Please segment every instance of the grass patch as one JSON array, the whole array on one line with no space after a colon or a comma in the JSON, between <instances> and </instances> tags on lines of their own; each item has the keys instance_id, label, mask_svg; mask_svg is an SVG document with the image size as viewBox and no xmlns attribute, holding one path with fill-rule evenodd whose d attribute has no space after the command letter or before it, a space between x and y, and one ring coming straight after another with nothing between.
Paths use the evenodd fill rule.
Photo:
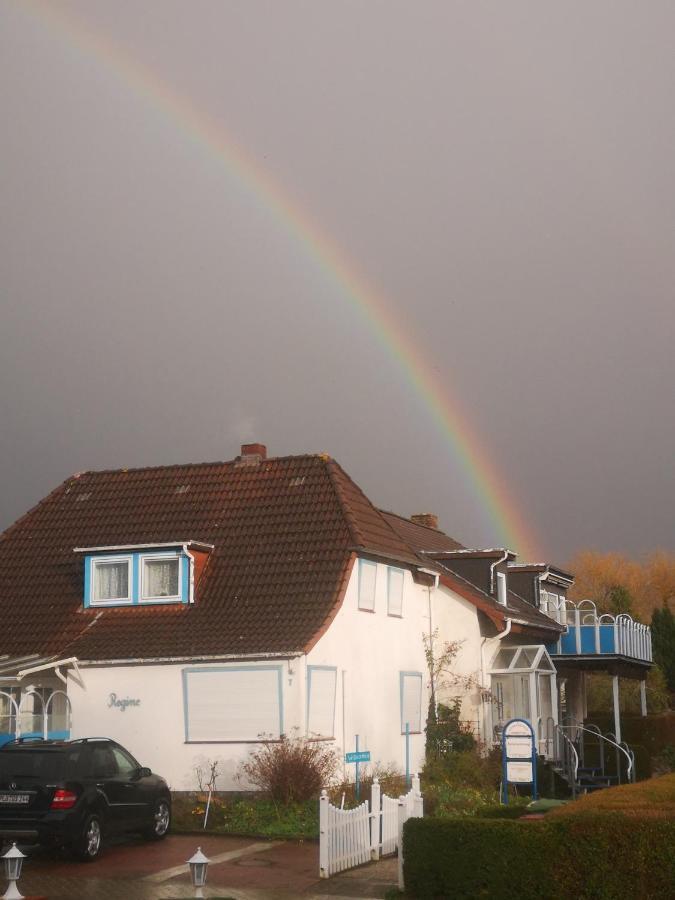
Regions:
<instances>
[{"instance_id":1,"label":"grass patch","mask_svg":"<svg viewBox=\"0 0 675 900\"><path fill-rule=\"evenodd\" d=\"M205 833L255 836L302 840L319 838L319 820L318 799L301 803L277 804L262 795L243 795L213 794ZM173 795L173 818L172 829L174 833L202 831L203 827L205 807L205 796L200 793L178 793Z\"/></svg>"}]
</instances>

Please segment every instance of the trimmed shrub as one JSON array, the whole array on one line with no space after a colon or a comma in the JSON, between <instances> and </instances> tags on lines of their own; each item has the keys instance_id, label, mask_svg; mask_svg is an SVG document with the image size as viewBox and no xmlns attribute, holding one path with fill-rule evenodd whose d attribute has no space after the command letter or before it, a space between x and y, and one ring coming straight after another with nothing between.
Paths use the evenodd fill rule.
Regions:
<instances>
[{"instance_id":1,"label":"trimmed shrub","mask_svg":"<svg viewBox=\"0 0 675 900\"><path fill-rule=\"evenodd\" d=\"M505 821L476 818L432 819L409 819L404 828L404 871L407 892L417 898L465 898L484 897L496 900L528 900L582 898L590 900L649 900L672 896L675 879L675 820L672 803L675 798L675 776L666 776L649 782L601 791L550 812L543 821Z\"/></svg>"}]
</instances>

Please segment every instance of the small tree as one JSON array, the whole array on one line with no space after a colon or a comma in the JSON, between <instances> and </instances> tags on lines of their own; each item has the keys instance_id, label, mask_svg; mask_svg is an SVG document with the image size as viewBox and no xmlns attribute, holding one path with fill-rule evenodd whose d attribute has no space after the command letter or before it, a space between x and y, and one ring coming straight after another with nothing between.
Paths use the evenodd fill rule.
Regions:
<instances>
[{"instance_id":1,"label":"small tree","mask_svg":"<svg viewBox=\"0 0 675 900\"><path fill-rule=\"evenodd\" d=\"M464 641L446 641L439 645L437 628L430 635L423 634L423 643L429 678L430 695L426 726L426 752L428 757L437 757L453 751L474 749L475 743L470 724L460 721L462 697L467 691L475 689L480 686L476 674L466 675L457 673L452 667ZM443 704L439 702L439 696L443 696L451 702ZM449 696L452 689L458 689L459 693Z\"/></svg>"},{"instance_id":2,"label":"small tree","mask_svg":"<svg viewBox=\"0 0 675 900\"><path fill-rule=\"evenodd\" d=\"M669 607L664 605L661 609L654 609L652 616L651 629L654 660L663 671L669 690L675 693L675 618Z\"/></svg>"}]
</instances>

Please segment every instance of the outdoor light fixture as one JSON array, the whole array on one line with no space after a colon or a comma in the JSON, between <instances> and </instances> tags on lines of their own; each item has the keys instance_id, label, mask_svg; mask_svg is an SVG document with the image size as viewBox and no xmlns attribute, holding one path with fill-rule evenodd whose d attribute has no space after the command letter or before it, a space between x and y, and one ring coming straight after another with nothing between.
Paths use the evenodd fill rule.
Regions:
<instances>
[{"instance_id":1,"label":"outdoor light fixture","mask_svg":"<svg viewBox=\"0 0 675 900\"><path fill-rule=\"evenodd\" d=\"M204 897L202 889L206 883L207 875L207 868L210 861L202 852L199 846L197 851L188 862L192 883L196 890L195 897L200 898ZM10 896L21 896L19 894Z\"/></svg>"},{"instance_id":2,"label":"outdoor light fixture","mask_svg":"<svg viewBox=\"0 0 675 900\"><path fill-rule=\"evenodd\" d=\"M16 842L12 846L3 857L6 877L10 883L6 892L3 896L2 900L22 900L23 897L18 890L16 883L20 878L23 861L26 857L16 846Z\"/></svg>"}]
</instances>

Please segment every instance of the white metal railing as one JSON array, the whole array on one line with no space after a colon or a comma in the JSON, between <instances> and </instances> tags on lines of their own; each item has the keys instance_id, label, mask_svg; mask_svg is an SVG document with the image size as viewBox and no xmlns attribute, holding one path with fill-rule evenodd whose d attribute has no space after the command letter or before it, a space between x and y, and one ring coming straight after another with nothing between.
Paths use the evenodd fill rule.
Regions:
<instances>
[{"instance_id":1,"label":"white metal railing","mask_svg":"<svg viewBox=\"0 0 675 900\"><path fill-rule=\"evenodd\" d=\"M564 599L557 601L547 596L542 606L542 612L560 624L567 627L568 633L574 637L574 652L578 655L589 650L583 638L582 627L593 628L592 648L590 651L598 654L607 653L622 655L648 662L652 662L652 646L650 626L637 622L627 612L616 615L606 613L599 614L594 602L590 600L583 600L576 604L572 601ZM563 654L571 651L563 649L561 637L558 641L556 653ZM610 641L603 640L603 635L610 636Z\"/></svg>"},{"instance_id":2,"label":"white metal railing","mask_svg":"<svg viewBox=\"0 0 675 900\"><path fill-rule=\"evenodd\" d=\"M574 793L581 785L577 784L579 772L593 772L595 777L609 782L614 779L619 783L636 781L634 752L626 743L617 741L616 736L610 732L603 734L598 726L593 724L585 725L573 721L569 724L552 725L552 732L558 736L556 742L556 760L559 764ZM613 748L616 768L613 773L609 763L608 755ZM595 746L590 744L585 735L589 735L595 739ZM597 759L590 759L589 751L596 750ZM570 757L570 746L574 751L574 755ZM625 767L625 777L621 776Z\"/></svg>"},{"instance_id":3,"label":"white metal railing","mask_svg":"<svg viewBox=\"0 0 675 900\"><path fill-rule=\"evenodd\" d=\"M322 791L320 801L320 877L324 878L382 856L399 852L399 867L401 863L401 838L403 825L408 818L423 816L423 799L420 792L419 775L412 777L412 787L408 793L398 798L392 798L382 793L378 779L374 778L371 790L370 805L367 800L354 809L344 810L331 804L326 791Z\"/></svg>"},{"instance_id":4,"label":"white metal railing","mask_svg":"<svg viewBox=\"0 0 675 900\"><path fill-rule=\"evenodd\" d=\"M9 735L11 740L23 737L40 737L44 739L56 736L62 738L70 735L72 714L70 700L65 691L58 690L52 691L46 701L37 690L31 689L22 692L19 703L11 694L0 690L0 734Z\"/></svg>"}]
</instances>

